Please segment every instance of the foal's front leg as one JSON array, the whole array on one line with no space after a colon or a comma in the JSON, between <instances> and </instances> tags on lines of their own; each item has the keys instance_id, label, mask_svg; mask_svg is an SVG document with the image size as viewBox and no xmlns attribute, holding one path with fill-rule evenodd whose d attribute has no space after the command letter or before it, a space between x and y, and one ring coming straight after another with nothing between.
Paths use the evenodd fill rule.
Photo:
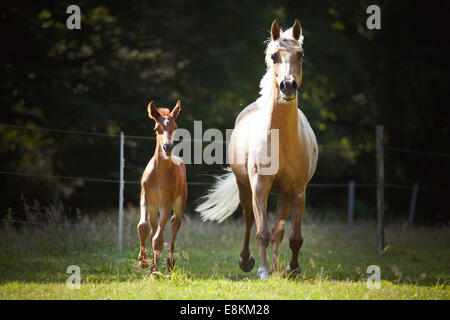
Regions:
<instances>
[{"instance_id":1,"label":"foal's front leg","mask_svg":"<svg viewBox=\"0 0 450 320\"><path fill-rule=\"evenodd\" d=\"M171 226L171 238L170 251L168 256L167 261L168 272L171 273L173 270L175 263L175 258L174 256L176 236L181 225L181 216L173 215L171 219L170 218Z\"/></svg>"},{"instance_id":2,"label":"foal's front leg","mask_svg":"<svg viewBox=\"0 0 450 320\"><path fill-rule=\"evenodd\" d=\"M152 273L158 271L158 265L161 252L163 248L164 240L164 233L165 227L167 223L169 215L171 211L170 206L160 210L161 219L160 217L160 222L152 239L153 257L152 262L152 266L150 272Z\"/></svg>"},{"instance_id":3,"label":"foal's front leg","mask_svg":"<svg viewBox=\"0 0 450 320\"><path fill-rule=\"evenodd\" d=\"M137 227L138 234L140 239L140 251L138 256L139 264L140 268L147 268L149 263L148 260L148 256L145 248L146 242L150 232L150 226L147 220L148 216L147 211L148 206L147 205L145 197L145 194L142 190L141 195L141 200L140 207L141 215L139 223Z\"/></svg>"}]
</instances>

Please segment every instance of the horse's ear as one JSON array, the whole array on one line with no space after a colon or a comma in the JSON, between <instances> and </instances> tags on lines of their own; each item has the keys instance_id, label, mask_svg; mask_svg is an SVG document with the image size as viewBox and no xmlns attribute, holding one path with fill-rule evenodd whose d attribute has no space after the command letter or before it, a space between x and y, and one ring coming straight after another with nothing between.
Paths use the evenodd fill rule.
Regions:
<instances>
[{"instance_id":1,"label":"horse's ear","mask_svg":"<svg viewBox=\"0 0 450 320\"><path fill-rule=\"evenodd\" d=\"M176 105L172 111L170 112L170 116L174 119L176 119L177 118L180 111L181 111L181 107L180 100L178 100Z\"/></svg>"},{"instance_id":2,"label":"horse's ear","mask_svg":"<svg viewBox=\"0 0 450 320\"><path fill-rule=\"evenodd\" d=\"M274 20L271 26L271 36L273 41L276 41L280 36L280 29L278 24L276 20Z\"/></svg>"},{"instance_id":3,"label":"horse's ear","mask_svg":"<svg viewBox=\"0 0 450 320\"><path fill-rule=\"evenodd\" d=\"M292 29L292 34L295 40L299 40L300 36L302 32L302 28L300 23L296 18Z\"/></svg>"},{"instance_id":4,"label":"horse's ear","mask_svg":"<svg viewBox=\"0 0 450 320\"><path fill-rule=\"evenodd\" d=\"M154 101L151 101L148 105L148 114L150 118L156 121L159 118L160 114L157 108L154 103Z\"/></svg>"}]
</instances>

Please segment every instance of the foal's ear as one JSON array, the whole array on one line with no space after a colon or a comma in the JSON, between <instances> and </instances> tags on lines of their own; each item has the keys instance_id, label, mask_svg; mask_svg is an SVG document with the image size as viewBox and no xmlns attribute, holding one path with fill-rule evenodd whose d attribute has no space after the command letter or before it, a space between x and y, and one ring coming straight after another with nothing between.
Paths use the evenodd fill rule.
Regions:
<instances>
[{"instance_id":1,"label":"foal's ear","mask_svg":"<svg viewBox=\"0 0 450 320\"><path fill-rule=\"evenodd\" d=\"M280 29L278 24L276 20L274 20L271 26L271 36L273 41L276 41L280 36Z\"/></svg>"},{"instance_id":2,"label":"foal's ear","mask_svg":"<svg viewBox=\"0 0 450 320\"><path fill-rule=\"evenodd\" d=\"M297 40L299 39L302 32L302 28L300 23L296 18L292 29L292 34L295 40Z\"/></svg>"},{"instance_id":3,"label":"foal's ear","mask_svg":"<svg viewBox=\"0 0 450 320\"><path fill-rule=\"evenodd\" d=\"M160 114L157 108L154 103L154 101L151 101L148 105L148 114L150 118L156 121L159 118Z\"/></svg>"},{"instance_id":4,"label":"foal's ear","mask_svg":"<svg viewBox=\"0 0 450 320\"><path fill-rule=\"evenodd\" d=\"M180 100L178 100L176 105L172 111L171 111L169 115L174 119L176 119L177 118L180 111L181 111L181 107Z\"/></svg>"}]
</instances>

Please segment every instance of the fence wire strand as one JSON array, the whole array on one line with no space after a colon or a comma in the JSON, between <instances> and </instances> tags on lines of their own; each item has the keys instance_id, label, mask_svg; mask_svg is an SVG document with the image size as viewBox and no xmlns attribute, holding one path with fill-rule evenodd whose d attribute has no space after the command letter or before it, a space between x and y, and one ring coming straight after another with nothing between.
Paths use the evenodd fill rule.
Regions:
<instances>
[{"instance_id":1,"label":"fence wire strand","mask_svg":"<svg viewBox=\"0 0 450 320\"><path fill-rule=\"evenodd\" d=\"M89 135L116 138L120 138L120 134L75 130L71 130L29 126L0 123L1 127L10 128L32 130L70 134ZM50 175L30 173L6 171L0 171L0 175L8 175L25 176L43 178L67 180L79 180L91 182L116 183L120 183L121 180L113 179L86 177L65 176L61 175ZM443 157L450 157L450 154L431 151L416 150L389 146L383 146L387 150L397 152ZM375 150L375 147L369 146L354 146L334 145L320 144L319 148L364 150L369 151ZM310 183L308 187L348 187L348 183ZM153 136L125 135L125 138L133 139L154 140L157 138ZM389 188L406 189L412 189L413 185L403 185L387 183L384 185ZM450 192L450 190L430 187L421 187L421 190ZM202 142L228 143L226 141L206 141L195 139L184 139L181 141ZM354 183L358 187L375 187L376 183ZM211 185L211 183L203 182L197 182L189 181L187 185ZM139 184L142 182L135 180L124 181L125 184Z\"/></svg>"}]
</instances>

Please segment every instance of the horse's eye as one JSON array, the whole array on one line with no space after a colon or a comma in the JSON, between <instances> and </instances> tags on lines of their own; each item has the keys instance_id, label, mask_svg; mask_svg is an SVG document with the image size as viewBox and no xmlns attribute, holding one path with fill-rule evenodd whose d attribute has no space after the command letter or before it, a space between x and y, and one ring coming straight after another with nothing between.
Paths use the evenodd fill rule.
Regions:
<instances>
[{"instance_id":1,"label":"horse's eye","mask_svg":"<svg viewBox=\"0 0 450 320\"><path fill-rule=\"evenodd\" d=\"M299 58L304 58L304 52L303 51L299 51L298 54Z\"/></svg>"}]
</instances>

